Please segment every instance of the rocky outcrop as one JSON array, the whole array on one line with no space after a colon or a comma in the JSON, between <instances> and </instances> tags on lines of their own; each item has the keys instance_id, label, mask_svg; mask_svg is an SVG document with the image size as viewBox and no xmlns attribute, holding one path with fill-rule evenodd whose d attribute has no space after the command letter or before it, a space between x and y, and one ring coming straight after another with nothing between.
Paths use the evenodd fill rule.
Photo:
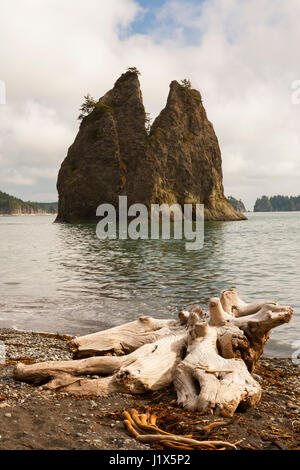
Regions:
<instances>
[{"instance_id":1,"label":"rocky outcrop","mask_svg":"<svg viewBox=\"0 0 300 470\"><path fill-rule=\"evenodd\" d=\"M75 141L69 149L68 154L61 167L58 178L59 207L56 221L74 223L96 221L96 209L100 203L111 203L117 208L119 195L128 195L128 204L143 203L148 206L152 203L203 203L205 207L205 216L207 220L240 220L246 217L234 210L225 197L222 180L222 164L219 146L212 124L208 121L199 92L185 87L174 81L170 84L170 91L166 106L154 122L148 136L145 126L146 116L137 73L127 72L118 79L114 87L99 100L91 114L83 119Z\"/></svg>"},{"instance_id":2,"label":"rocky outcrop","mask_svg":"<svg viewBox=\"0 0 300 470\"><path fill-rule=\"evenodd\" d=\"M59 207L57 221L64 222L80 222L96 220L96 209L100 203L110 203L117 206L118 202L118 196L122 194L129 196L137 191L136 184L136 178L137 168L143 165L147 135L145 128L145 114L139 82L136 74L128 72L120 77L113 88L101 98L92 113L83 119L78 134L63 163L59 173L57 187L59 195Z\"/></svg>"},{"instance_id":3,"label":"rocky outcrop","mask_svg":"<svg viewBox=\"0 0 300 470\"><path fill-rule=\"evenodd\" d=\"M235 211L225 198L222 180L222 160L217 138L212 125L208 120L202 101L200 93L196 90L185 88L174 80L170 86L170 91L166 106L154 122L151 131L149 140L150 152L153 157L157 156L156 163L157 171L154 188L154 199L168 203L176 202L180 204L189 203L201 203L205 205L205 220L234 220L244 218L241 214Z\"/></svg>"},{"instance_id":4,"label":"rocky outcrop","mask_svg":"<svg viewBox=\"0 0 300 470\"><path fill-rule=\"evenodd\" d=\"M247 212L247 211L243 202L241 199L237 200L237 199L231 196L230 196L227 198L229 202L235 210L242 212Z\"/></svg>"}]
</instances>

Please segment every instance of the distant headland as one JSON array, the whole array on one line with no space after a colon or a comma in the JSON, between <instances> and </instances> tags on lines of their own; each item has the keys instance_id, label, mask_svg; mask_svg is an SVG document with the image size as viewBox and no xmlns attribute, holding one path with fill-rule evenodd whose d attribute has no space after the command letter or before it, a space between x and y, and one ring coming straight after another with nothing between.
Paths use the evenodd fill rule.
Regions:
<instances>
[{"instance_id":1,"label":"distant headland","mask_svg":"<svg viewBox=\"0 0 300 470\"><path fill-rule=\"evenodd\" d=\"M254 212L275 212L296 211L300 211L300 196L288 196L278 195L270 197L264 195L260 198L257 199L254 208Z\"/></svg>"},{"instance_id":2,"label":"distant headland","mask_svg":"<svg viewBox=\"0 0 300 470\"><path fill-rule=\"evenodd\" d=\"M56 214L57 212L58 203L56 202L50 203L26 202L20 199L10 195L4 192L0 191L0 215L37 215L52 214Z\"/></svg>"}]
</instances>

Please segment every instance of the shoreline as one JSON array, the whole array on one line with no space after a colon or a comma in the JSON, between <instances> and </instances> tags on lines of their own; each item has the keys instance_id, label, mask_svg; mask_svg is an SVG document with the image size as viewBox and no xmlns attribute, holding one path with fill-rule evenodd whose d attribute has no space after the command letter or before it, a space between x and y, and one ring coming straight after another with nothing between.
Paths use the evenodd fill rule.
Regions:
<instances>
[{"instance_id":1,"label":"shoreline","mask_svg":"<svg viewBox=\"0 0 300 470\"><path fill-rule=\"evenodd\" d=\"M66 346L70 336L5 329L0 329L0 339L6 346L6 364L0 364L0 424L1 428L0 449L81 449L116 450L155 449L133 439L125 432L122 421L122 413L124 409L135 408L142 411L148 405L157 414L159 426L166 431L182 434L192 434L199 439L204 439L200 431L201 427L211 422L218 421L220 417L202 414L198 412L190 413L176 405L176 396L172 387L158 392L149 392L143 395L135 396L120 394L98 397L78 397L42 389L33 385L15 381L12 375L14 365L19 361L29 363L50 360L69 360L73 357ZM235 442L242 440L240 448L253 450L300 449L299 436L300 426L299 385L300 367L293 364L290 359L261 358L255 370L255 379L262 384L262 398L256 407L243 412L236 412L232 418L221 418L226 424L218 428L209 435L209 439L219 439Z\"/></svg>"},{"instance_id":2,"label":"shoreline","mask_svg":"<svg viewBox=\"0 0 300 470\"><path fill-rule=\"evenodd\" d=\"M57 216L57 213L44 213L26 214L20 214L16 213L18 214L0 214L0 217L7 217L28 216Z\"/></svg>"}]
</instances>

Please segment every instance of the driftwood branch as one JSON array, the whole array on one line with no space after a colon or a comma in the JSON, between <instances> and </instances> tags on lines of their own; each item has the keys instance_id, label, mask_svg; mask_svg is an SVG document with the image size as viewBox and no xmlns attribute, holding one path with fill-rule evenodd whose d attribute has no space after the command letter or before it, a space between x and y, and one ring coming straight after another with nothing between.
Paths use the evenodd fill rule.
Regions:
<instances>
[{"instance_id":1,"label":"driftwood branch","mask_svg":"<svg viewBox=\"0 0 300 470\"><path fill-rule=\"evenodd\" d=\"M230 289L222 293L221 297L211 299L209 307L210 313L209 321L200 307L195 307L188 311L180 311L178 320L164 320L142 317L136 321L97 333L73 339L70 343L70 348L74 355L74 361L48 362L27 365L20 363L15 367L15 379L40 384L44 387L81 395L103 395L116 392L140 394L148 390L159 390L173 383L177 394L179 404L190 410L198 410L227 416L231 416L238 406L253 406L260 398L260 386L251 375L269 337L271 329L289 321L292 316L292 307L283 307L272 301L247 304L240 300L235 289ZM89 378L95 375L99 378Z\"/></svg>"},{"instance_id":2,"label":"driftwood branch","mask_svg":"<svg viewBox=\"0 0 300 470\"><path fill-rule=\"evenodd\" d=\"M125 427L129 434L141 442L151 444L155 443L163 446L168 447L186 450L200 449L205 450L222 450L226 449L233 450L237 449L235 444L229 442L216 440L204 440L200 441L189 436L181 436L166 432L160 429L156 424L156 417L154 414L150 414L150 410L140 414L133 408L130 412L126 411L123 414L123 422ZM216 426L224 424L224 422L220 422L218 423L212 423Z\"/></svg>"}]
</instances>

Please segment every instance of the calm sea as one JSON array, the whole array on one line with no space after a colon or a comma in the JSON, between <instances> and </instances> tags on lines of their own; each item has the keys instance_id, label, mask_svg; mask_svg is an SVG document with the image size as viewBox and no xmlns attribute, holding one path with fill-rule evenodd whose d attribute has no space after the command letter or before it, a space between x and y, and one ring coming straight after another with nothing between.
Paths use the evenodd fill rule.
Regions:
<instances>
[{"instance_id":1,"label":"calm sea","mask_svg":"<svg viewBox=\"0 0 300 470\"><path fill-rule=\"evenodd\" d=\"M180 308L198 304L206 309L209 298L218 295L224 289L233 286L238 288L241 298L248 301L273 299L285 305L293 305L294 317L291 323L274 329L266 351L268 355L291 356L294 341L300 340L300 213L263 213L249 214L249 221L206 223L204 248L199 251L186 251L183 240L160 241L100 241L95 234L95 225L69 225L53 224L54 216L42 216L0 217L0 327L80 335L85 334L135 319L139 316L147 314L162 318L175 317Z\"/></svg>"}]
</instances>

